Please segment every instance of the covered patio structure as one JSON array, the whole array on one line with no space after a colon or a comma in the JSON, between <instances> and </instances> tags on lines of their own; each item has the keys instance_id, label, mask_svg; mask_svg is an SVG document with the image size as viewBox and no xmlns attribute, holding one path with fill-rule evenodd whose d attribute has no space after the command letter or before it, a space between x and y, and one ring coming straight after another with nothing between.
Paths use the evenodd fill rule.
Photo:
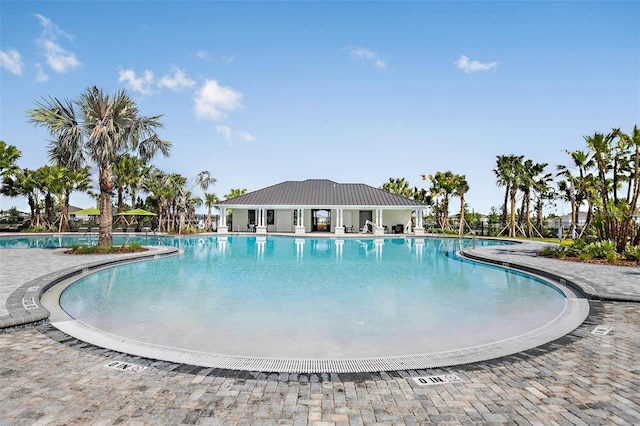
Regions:
<instances>
[{"instance_id":1,"label":"covered patio structure","mask_svg":"<svg viewBox=\"0 0 640 426\"><path fill-rule=\"evenodd\" d=\"M220 202L216 205L221 212L217 233L240 232L254 232L260 234L270 232L293 233L298 235L313 232L324 232L336 234L355 233L371 233L375 235L382 235L386 233L417 234L424 234L422 219L426 205L364 184L344 184L324 179L309 179L302 181L288 181ZM415 229L411 222L415 212ZM224 211L230 211L230 219Z\"/></svg>"}]
</instances>

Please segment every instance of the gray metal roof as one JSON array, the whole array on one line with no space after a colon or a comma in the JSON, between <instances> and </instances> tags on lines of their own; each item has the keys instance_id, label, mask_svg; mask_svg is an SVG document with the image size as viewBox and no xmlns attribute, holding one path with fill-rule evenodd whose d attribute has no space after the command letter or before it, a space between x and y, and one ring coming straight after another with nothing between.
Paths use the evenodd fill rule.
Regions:
<instances>
[{"instance_id":1,"label":"gray metal roof","mask_svg":"<svg viewBox=\"0 0 640 426\"><path fill-rule=\"evenodd\" d=\"M343 184L324 179L309 179L302 181L288 181L217 203L217 205L238 206L360 206L400 207L427 207L423 204L373 187L365 184Z\"/></svg>"}]
</instances>

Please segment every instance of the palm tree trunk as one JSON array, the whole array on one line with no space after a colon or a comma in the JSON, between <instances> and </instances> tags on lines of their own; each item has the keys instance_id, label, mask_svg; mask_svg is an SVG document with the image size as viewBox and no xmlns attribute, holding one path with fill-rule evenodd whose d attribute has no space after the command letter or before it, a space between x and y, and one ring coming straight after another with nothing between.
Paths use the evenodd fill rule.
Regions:
<instances>
[{"instance_id":1,"label":"palm tree trunk","mask_svg":"<svg viewBox=\"0 0 640 426\"><path fill-rule=\"evenodd\" d=\"M516 225L515 214L516 202L517 188L512 187L510 194L510 204L511 208L510 213L510 224L509 237L516 237Z\"/></svg>"},{"instance_id":2,"label":"palm tree trunk","mask_svg":"<svg viewBox=\"0 0 640 426\"><path fill-rule=\"evenodd\" d=\"M110 166L105 166L99 165L100 211L98 246L105 247L111 247L113 244L112 217L112 201L111 192L113 189L112 171Z\"/></svg>"},{"instance_id":3,"label":"palm tree trunk","mask_svg":"<svg viewBox=\"0 0 640 426\"><path fill-rule=\"evenodd\" d=\"M464 222L465 224L464 215L464 210L465 202L463 194L460 198L461 205L460 210L460 215L459 232L459 236L462 236L464 233Z\"/></svg>"},{"instance_id":4,"label":"palm tree trunk","mask_svg":"<svg viewBox=\"0 0 640 426\"><path fill-rule=\"evenodd\" d=\"M501 217L502 221L502 226L503 228L507 226L507 206L509 198L510 189L510 185L506 185L502 213Z\"/></svg>"}]
</instances>

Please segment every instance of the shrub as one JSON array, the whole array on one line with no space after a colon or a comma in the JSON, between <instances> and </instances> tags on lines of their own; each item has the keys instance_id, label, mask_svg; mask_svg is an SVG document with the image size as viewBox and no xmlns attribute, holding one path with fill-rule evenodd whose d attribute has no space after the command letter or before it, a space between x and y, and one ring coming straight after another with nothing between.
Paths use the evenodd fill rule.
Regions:
<instances>
[{"instance_id":1,"label":"shrub","mask_svg":"<svg viewBox=\"0 0 640 426\"><path fill-rule=\"evenodd\" d=\"M76 254L103 254L126 253L141 251L147 250L140 243L136 242L132 242L126 245L106 247L94 246L75 244L70 247L67 253Z\"/></svg>"},{"instance_id":2,"label":"shrub","mask_svg":"<svg viewBox=\"0 0 640 426\"><path fill-rule=\"evenodd\" d=\"M628 243L623 253L626 259L631 260L635 260L639 262L640 264L640 246L632 246Z\"/></svg>"},{"instance_id":3,"label":"shrub","mask_svg":"<svg viewBox=\"0 0 640 426\"><path fill-rule=\"evenodd\" d=\"M589 244L582 248L581 252L593 258L602 259L607 259L608 263L613 263L617 260L616 243L611 240L604 240L602 241L597 241Z\"/></svg>"}]
</instances>

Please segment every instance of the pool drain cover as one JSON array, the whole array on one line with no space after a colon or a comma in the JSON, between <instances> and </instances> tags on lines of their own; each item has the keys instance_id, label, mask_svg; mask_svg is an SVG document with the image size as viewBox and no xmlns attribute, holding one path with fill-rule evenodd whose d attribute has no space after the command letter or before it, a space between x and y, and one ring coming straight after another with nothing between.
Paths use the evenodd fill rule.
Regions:
<instances>
[{"instance_id":1,"label":"pool drain cover","mask_svg":"<svg viewBox=\"0 0 640 426\"><path fill-rule=\"evenodd\" d=\"M423 386L443 384L452 383L458 383L463 381L457 375L453 374L446 374L444 375L416 377L412 379L419 385Z\"/></svg>"}]
</instances>

